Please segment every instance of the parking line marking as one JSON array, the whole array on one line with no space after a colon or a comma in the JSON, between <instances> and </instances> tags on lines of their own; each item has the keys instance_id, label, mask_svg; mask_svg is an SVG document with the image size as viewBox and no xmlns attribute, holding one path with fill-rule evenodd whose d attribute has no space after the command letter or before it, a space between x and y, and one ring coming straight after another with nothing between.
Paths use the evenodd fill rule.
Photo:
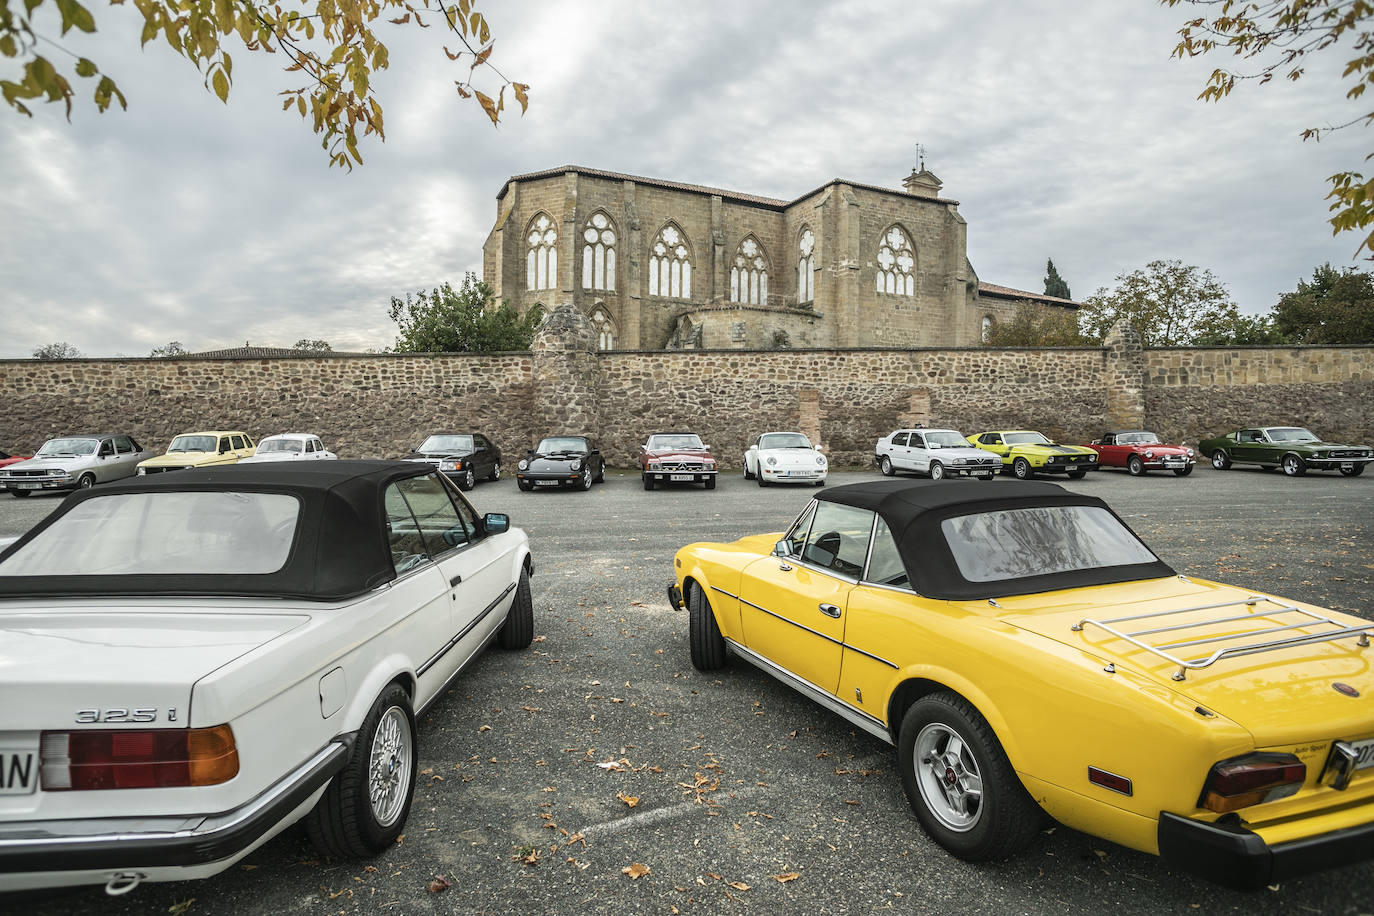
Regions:
<instances>
[{"instance_id":1,"label":"parking line marking","mask_svg":"<svg viewBox=\"0 0 1374 916\"><path fill-rule=\"evenodd\" d=\"M586 836L615 833L661 822L689 814L694 811L703 811L710 807L728 807L730 803L737 802L753 796L763 794L762 787L747 787L734 790L733 797L728 795L721 799L711 799L716 804L710 805L690 801L629 815L623 818L583 828L579 832Z\"/></svg>"}]
</instances>

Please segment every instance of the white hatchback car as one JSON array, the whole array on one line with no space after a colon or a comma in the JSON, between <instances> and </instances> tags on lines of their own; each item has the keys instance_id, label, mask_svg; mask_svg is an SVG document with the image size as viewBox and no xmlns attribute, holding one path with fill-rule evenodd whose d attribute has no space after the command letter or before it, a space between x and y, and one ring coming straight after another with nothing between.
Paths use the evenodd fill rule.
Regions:
<instances>
[{"instance_id":1,"label":"white hatchback car","mask_svg":"<svg viewBox=\"0 0 1374 916\"><path fill-rule=\"evenodd\" d=\"M760 487L775 483L808 483L818 487L825 483L828 469L828 463L819 446L813 445L805 435L799 432L770 432L758 435L744 455L745 479L756 479Z\"/></svg>"},{"instance_id":2,"label":"white hatchback car","mask_svg":"<svg viewBox=\"0 0 1374 916\"><path fill-rule=\"evenodd\" d=\"M918 428L896 431L879 439L875 447L875 460L883 475L892 476L899 471L910 471L925 475L936 480L964 475L990 481L1002 468L1002 459L996 453L973 446L962 434L954 430Z\"/></svg>"},{"instance_id":3,"label":"white hatchback car","mask_svg":"<svg viewBox=\"0 0 1374 916\"><path fill-rule=\"evenodd\" d=\"M258 441L254 455L240 459L240 463L260 463L280 461L315 460L336 460L338 456L326 448L318 436L302 433L284 433L266 437Z\"/></svg>"},{"instance_id":4,"label":"white hatchback car","mask_svg":"<svg viewBox=\"0 0 1374 916\"><path fill-rule=\"evenodd\" d=\"M188 474L155 475L80 491L0 554L0 695L26 698L0 708L0 891L99 883L115 894L146 881L182 880L218 874L300 818L321 851L334 856L371 857L393 846L407 819L416 780L416 718L491 641L511 650L529 646L534 631L529 580L533 567L526 536L502 514L477 515L457 489L427 464L339 460L325 464L228 465Z\"/></svg>"}]
</instances>

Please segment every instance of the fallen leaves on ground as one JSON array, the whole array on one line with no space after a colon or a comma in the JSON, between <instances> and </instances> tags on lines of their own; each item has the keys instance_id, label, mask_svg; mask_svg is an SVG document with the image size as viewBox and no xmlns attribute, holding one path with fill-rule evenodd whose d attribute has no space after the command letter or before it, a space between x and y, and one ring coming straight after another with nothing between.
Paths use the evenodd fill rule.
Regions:
<instances>
[{"instance_id":1,"label":"fallen leaves on ground","mask_svg":"<svg viewBox=\"0 0 1374 916\"><path fill-rule=\"evenodd\" d=\"M800 877L799 873L795 872L787 872L778 874L772 876L772 878L780 883L788 883Z\"/></svg>"},{"instance_id":2,"label":"fallen leaves on ground","mask_svg":"<svg viewBox=\"0 0 1374 916\"><path fill-rule=\"evenodd\" d=\"M622 868L622 873L628 876L633 880L637 880L642 877L651 874L651 869L646 865L637 862Z\"/></svg>"},{"instance_id":3,"label":"fallen leaves on ground","mask_svg":"<svg viewBox=\"0 0 1374 916\"><path fill-rule=\"evenodd\" d=\"M440 893L452 886L452 882L445 877L440 875L436 875L427 883L427 891L432 894L436 893Z\"/></svg>"},{"instance_id":4,"label":"fallen leaves on ground","mask_svg":"<svg viewBox=\"0 0 1374 916\"><path fill-rule=\"evenodd\" d=\"M175 903L167 909L169 914L182 914L188 911L197 898L188 898L188 899Z\"/></svg>"},{"instance_id":5,"label":"fallen leaves on ground","mask_svg":"<svg viewBox=\"0 0 1374 916\"><path fill-rule=\"evenodd\" d=\"M636 796L631 796L621 792L617 792L616 798L623 802L627 807L632 808L638 805L640 799Z\"/></svg>"}]
</instances>

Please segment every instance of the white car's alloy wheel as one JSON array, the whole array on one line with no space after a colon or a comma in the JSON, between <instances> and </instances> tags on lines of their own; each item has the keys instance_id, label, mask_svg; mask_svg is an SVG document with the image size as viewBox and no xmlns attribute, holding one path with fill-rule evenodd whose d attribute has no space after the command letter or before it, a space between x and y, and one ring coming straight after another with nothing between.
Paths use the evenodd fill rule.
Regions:
<instances>
[{"instance_id":1,"label":"white car's alloy wheel","mask_svg":"<svg viewBox=\"0 0 1374 916\"><path fill-rule=\"evenodd\" d=\"M370 756L368 790L374 816L379 826L388 827L395 823L405 808L408 797L409 774L413 766L413 743L409 721L402 710L393 706L385 712L378 724L373 738Z\"/></svg>"}]
</instances>

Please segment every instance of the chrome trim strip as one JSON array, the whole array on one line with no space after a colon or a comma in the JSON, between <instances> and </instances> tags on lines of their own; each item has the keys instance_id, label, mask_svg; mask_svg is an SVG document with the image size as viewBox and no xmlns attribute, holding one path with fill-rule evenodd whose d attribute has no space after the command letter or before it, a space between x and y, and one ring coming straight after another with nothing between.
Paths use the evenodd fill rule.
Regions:
<instances>
[{"instance_id":1,"label":"chrome trim strip","mask_svg":"<svg viewBox=\"0 0 1374 916\"><path fill-rule=\"evenodd\" d=\"M449 685L460 676L473 661L480 657L483 651L493 642L500 632L499 627L492 630L485 638L482 643L472 654L467 661L452 673L448 679L435 690L429 698L414 712L417 717L421 715L431 707L436 701L445 696L445 692Z\"/></svg>"},{"instance_id":2,"label":"chrome trim strip","mask_svg":"<svg viewBox=\"0 0 1374 916\"><path fill-rule=\"evenodd\" d=\"M448 641L445 646L429 659L417 668L416 674L417 678L422 676L440 660L468 634L516 588L516 584L512 583L505 588L498 597Z\"/></svg>"},{"instance_id":3,"label":"chrome trim strip","mask_svg":"<svg viewBox=\"0 0 1374 916\"><path fill-rule=\"evenodd\" d=\"M731 640L726 637L725 641L730 650L745 660L855 725L889 744L893 742L886 726L877 718L852 706L830 693Z\"/></svg>"},{"instance_id":4,"label":"chrome trim strip","mask_svg":"<svg viewBox=\"0 0 1374 916\"><path fill-rule=\"evenodd\" d=\"M745 604L786 623L790 624L806 631L829 642L844 647L843 640L838 640L828 635L815 630L744 599L740 598L741 603Z\"/></svg>"},{"instance_id":5,"label":"chrome trim strip","mask_svg":"<svg viewBox=\"0 0 1374 916\"><path fill-rule=\"evenodd\" d=\"M846 643L843 647L869 658L879 662L895 670L899 670L899 666L877 655L870 653L855 646Z\"/></svg>"},{"instance_id":6,"label":"chrome trim strip","mask_svg":"<svg viewBox=\"0 0 1374 916\"><path fill-rule=\"evenodd\" d=\"M715 586L711 586L712 590L720 593L730 598L737 600L741 600L738 595L736 595L725 590Z\"/></svg>"}]
</instances>

